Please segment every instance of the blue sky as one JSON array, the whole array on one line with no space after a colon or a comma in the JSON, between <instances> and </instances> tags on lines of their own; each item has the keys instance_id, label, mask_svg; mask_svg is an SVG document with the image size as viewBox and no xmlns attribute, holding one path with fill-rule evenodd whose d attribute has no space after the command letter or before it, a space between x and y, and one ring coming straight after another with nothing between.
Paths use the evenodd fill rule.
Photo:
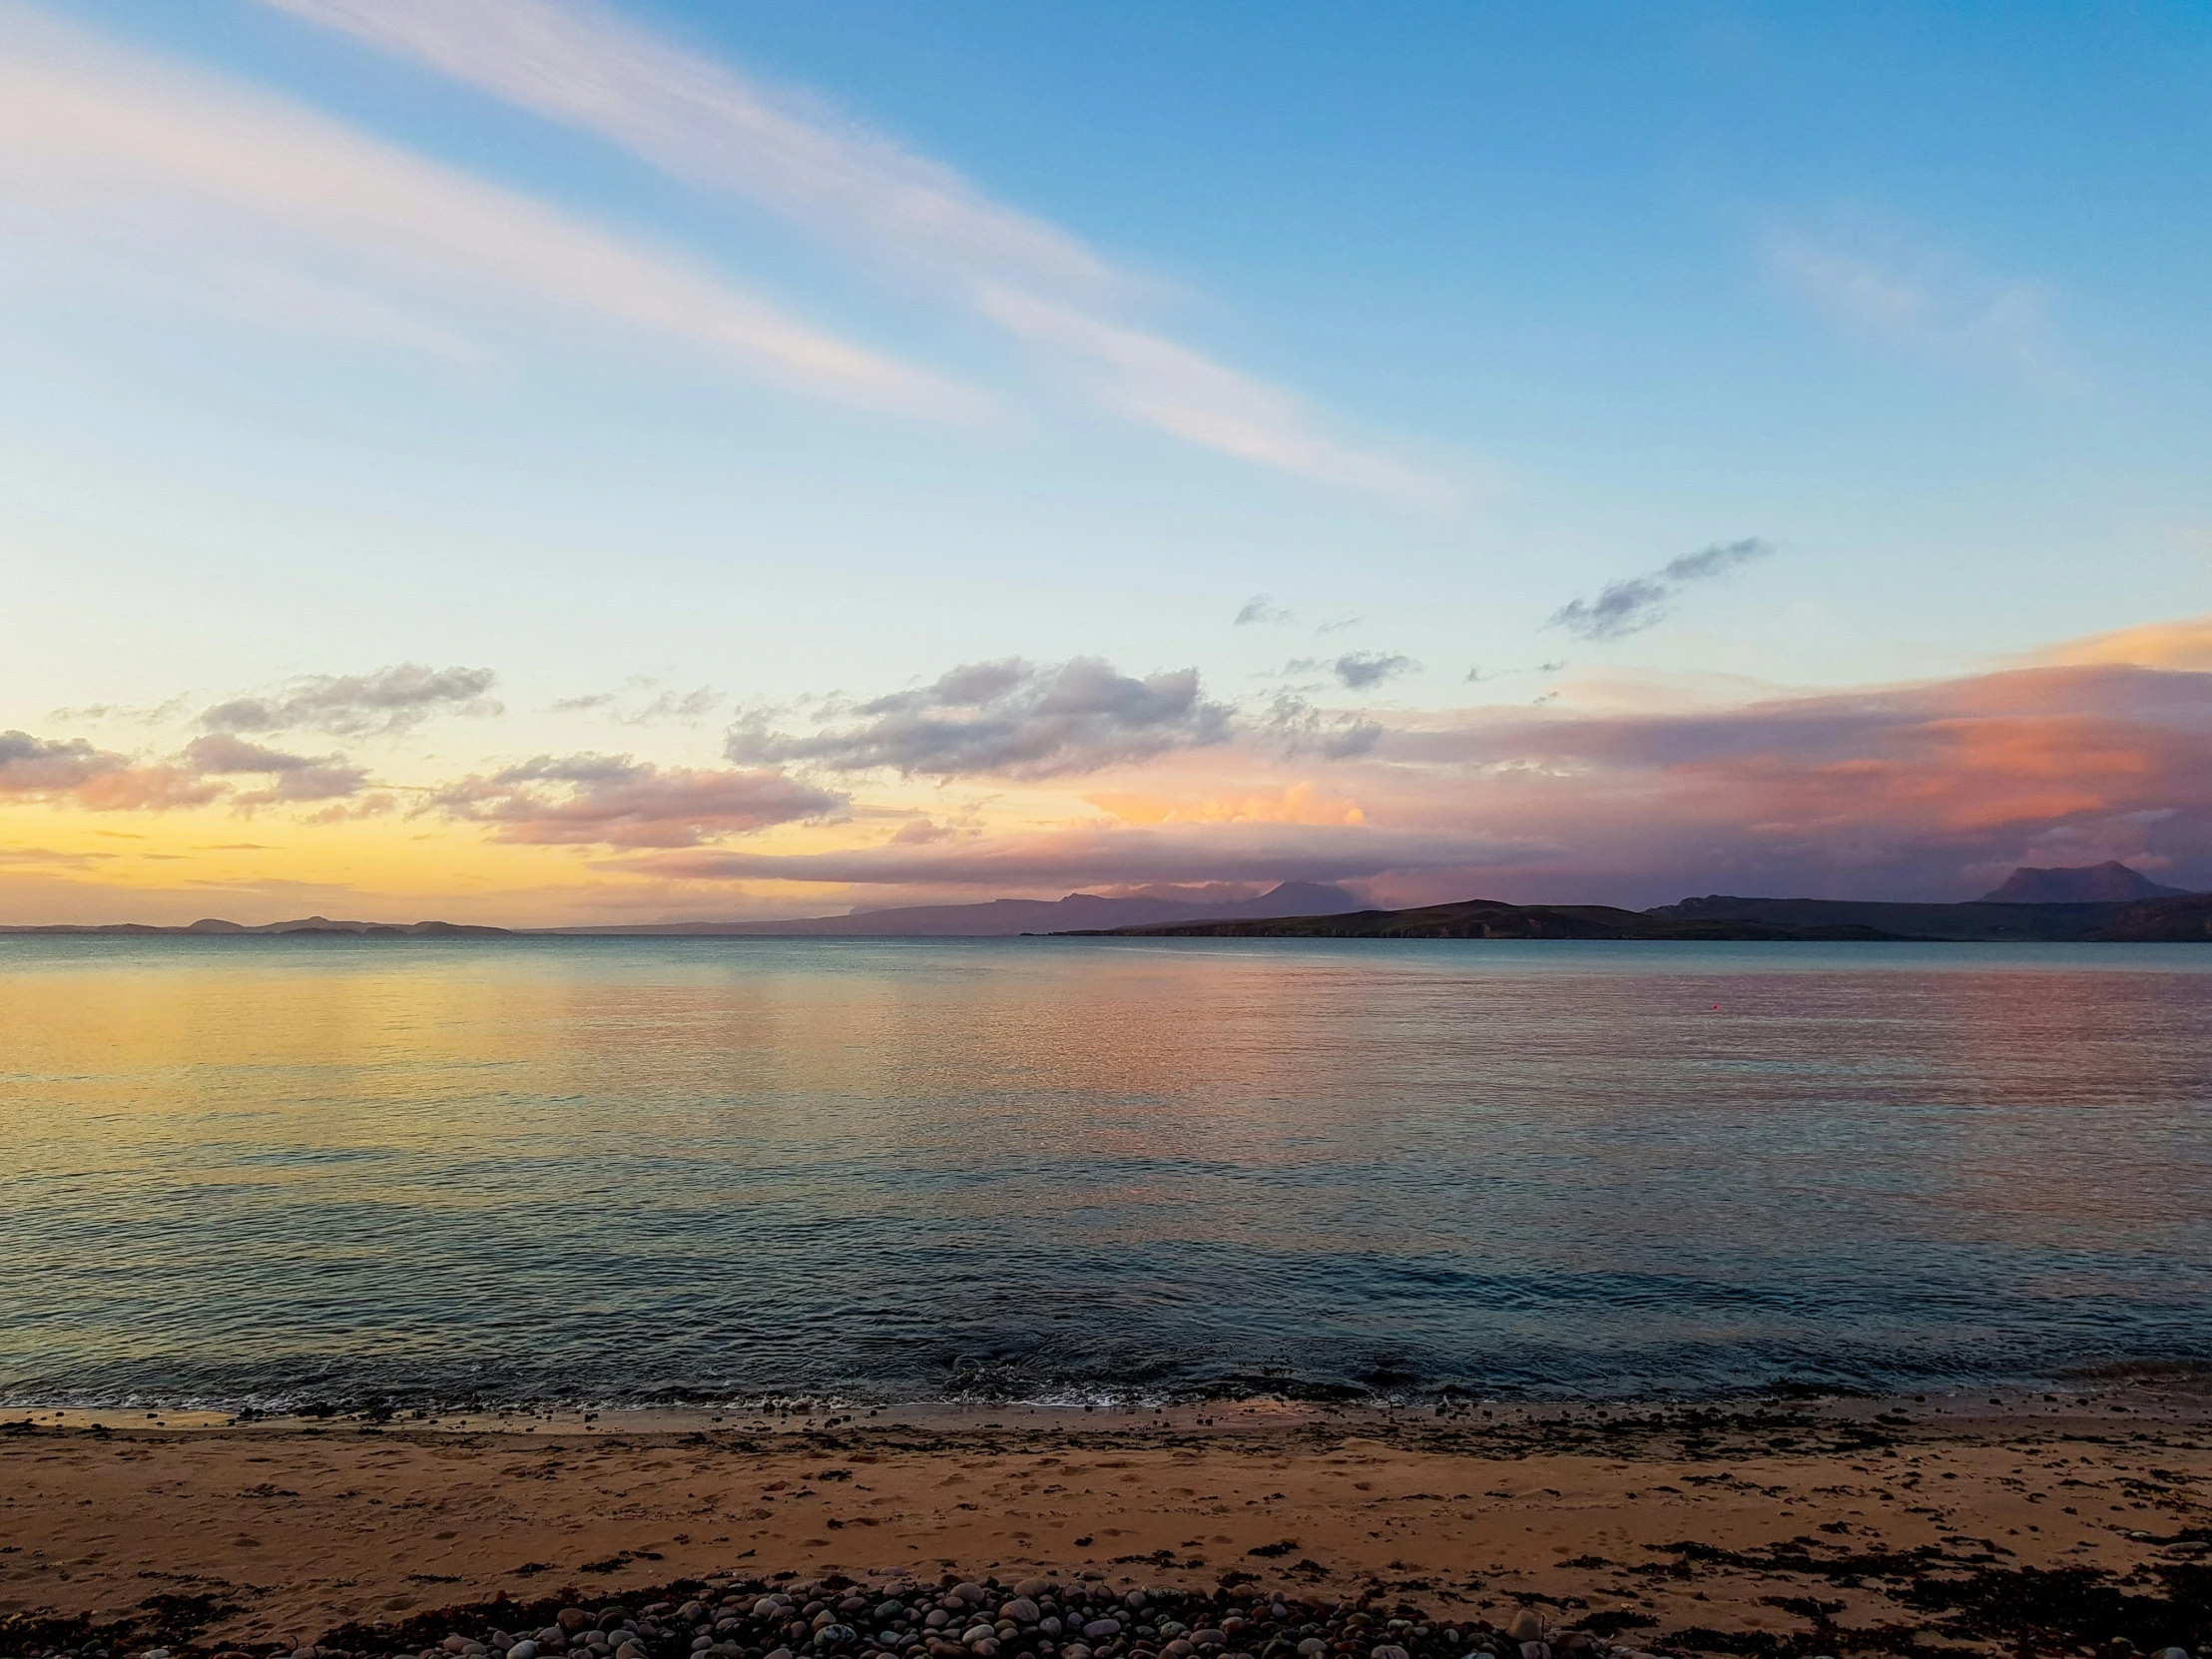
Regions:
<instances>
[{"instance_id":1,"label":"blue sky","mask_svg":"<svg viewBox=\"0 0 2212 1659\"><path fill-rule=\"evenodd\" d=\"M244 690L410 663L482 665L503 688L499 726L419 724L381 762L418 780L614 741L657 766L719 765L741 712L910 689L967 662L1104 658L1136 678L1197 667L1209 697L1242 704L1290 694L1347 723L1499 706L1718 703L1982 674L2064 641L2212 611L2210 18L2184 6L1110 7L570 4L555 0L261 0L0 4L18 114L0 117L0 230L11 246L0 326L0 556L21 617L0 670L0 725L144 759L189 738L191 709ZM1561 607L1747 537L1762 555L1670 587L1611 637L1576 637ZM619 692L632 712L706 688L716 712L582 731L574 703Z\"/></svg>"}]
</instances>

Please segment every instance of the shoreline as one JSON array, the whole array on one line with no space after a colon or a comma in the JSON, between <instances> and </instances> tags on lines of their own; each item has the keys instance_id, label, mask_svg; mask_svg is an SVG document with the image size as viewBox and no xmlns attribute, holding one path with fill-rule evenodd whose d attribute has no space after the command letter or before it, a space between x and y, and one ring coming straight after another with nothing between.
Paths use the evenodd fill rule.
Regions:
<instances>
[{"instance_id":1,"label":"shoreline","mask_svg":"<svg viewBox=\"0 0 2212 1659\"><path fill-rule=\"evenodd\" d=\"M1098 1576L1112 1587L1218 1591L1226 1573L1319 1599L1394 1594L1466 1623L1535 1609L1558 1629L1596 1628L1654 1650L1756 1653L2048 1650L1979 1603L1980 1637L1930 1601L1932 1584L2069 1585L2084 1619L2133 1617L2165 1587L2181 1625L2212 1571L2212 1387L2190 1376L2046 1398L1941 1396L1695 1405L1494 1406L1464 1414L1264 1410L1251 1401L1126 1413L972 1407L759 1428L670 1413L521 1420L151 1420L143 1413L0 1413L0 1653L82 1650L84 1639L37 1648L36 1629L141 1630L159 1605L208 1615L169 1647L259 1653L309 1645L343 1625L392 1635L439 1609L564 1593L597 1607L659 1585L817 1578ZM149 1646L115 1635L111 1659Z\"/></svg>"},{"instance_id":2,"label":"shoreline","mask_svg":"<svg viewBox=\"0 0 2212 1659\"><path fill-rule=\"evenodd\" d=\"M1328 1426L1348 1431L1430 1423L1498 1426L1570 1422L1599 1415L1649 1423L1686 1413L1783 1408L1835 1423L1870 1422L1903 1409L1965 1424L2041 1425L2104 1409L2178 1422L2212 1410L2212 1367L2192 1361L2099 1367L2096 1374L1891 1393L1770 1386L1714 1395L1637 1400L1602 1397L1483 1397L1457 1392L1440 1399L1323 1401L1284 1396L1222 1396L1165 1403L1141 1400L932 1400L873 1404L821 1395L791 1395L768 1402L591 1404L527 1402L430 1406L351 1400L288 1410L209 1405L0 1403L0 1429L22 1421L37 1427L286 1431L365 1423L411 1432L588 1434L693 1433L720 1435L798 1434L842 1428L1043 1431L1152 1429L1223 1430Z\"/></svg>"}]
</instances>

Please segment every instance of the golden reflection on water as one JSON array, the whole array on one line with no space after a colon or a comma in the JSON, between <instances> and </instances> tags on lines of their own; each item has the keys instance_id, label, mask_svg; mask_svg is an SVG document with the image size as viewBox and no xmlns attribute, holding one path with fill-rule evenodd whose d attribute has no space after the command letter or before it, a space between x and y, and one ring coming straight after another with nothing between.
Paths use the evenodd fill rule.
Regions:
<instances>
[{"instance_id":1,"label":"golden reflection on water","mask_svg":"<svg viewBox=\"0 0 2212 1659\"><path fill-rule=\"evenodd\" d=\"M372 1301L471 1270L467 1256L411 1268L409 1250L496 1240L511 1273L553 1298L626 1226L680 1299L684 1271L788 1299L781 1275L891 1277L918 1251L1051 1295L1049 1272L1091 1275L1072 1297L1150 1275L1146 1293L1196 1306L1270 1291L1218 1264L1276 1262L1285 1307L1370 1263L1375 1308L1444 1344L1453 1324L1486 1316L1475 1281L1536 1287L1589 1281L1657 1321L1648 1279L1707 1287L1676 1299L1668 1339L1678 1345L1736 1340L1753 1318L1730 1299L1775 1289L1775 1329L1816 1330L1861 1280L1901 1305L1964 1286L2060 1302L2143 1295L2132 1277L2163 1257L2189 1285L2202 1281L2212 1249L2196 1215L2210 1174L2202 1060L2212 978L2194 957L1973 947L1372 947L752 941L148 941L0 945L0 1129L18 1248L88 1251L88 1214L134 1224L102 1236L99 1271L186 1276L194 1259L219 1262L236 1325L256 1340L277 1277L319 1260ZM97 1329L96 1291L52 1292L51 1309ZM83 1340L126 1357L115 1331Z\"/></svg>"},{"instance_id":2,"label":"golden reflection on water","mask_svg":"<svg viewBox=\"0 0 2212 1659\"><path fill-rule=\"evenodd\" d=\"M494 1158L552 1138L582 1150L602 1136L713 1164L737 1141L783 1147L828 1166L853 1159L984 1172L1038 1152L1053 1165L1140 1166L1204 1188L1214 1173L1329 1167L1378 1122L1450 1160L1481 1133L1591 1132L1665 1110L1672 1125L1785 1111L1835 1089L1896 1104L1898 1146L1941 1157L1952 1189L2011 1188L2017 1203L1954 1205L1945 1216L2029 1228L2101 1207L2108 1179L2065 1180L2075 1164L2157 1186L2158 1146L2125 1136L2070 1150L2043 1132L1988 1132L1979 1109L2120 1112L2170 1109L2144 976L2072 972L1787 973L1466 973L1455 963L1154 949L692 944L652 953L594 941L577 955L401 945L218 946L207 954L68 963L63 971L6 973L0 1009L0 1098L17 1151L68 1146L126 1160L176 1145L330 1153L472 1144ZM1652 1141L1584 1140L1592 1179L1652 1174ZM1265 1228L1264 1214L1221 1215L1196 1204L1177 1227ZM312 1179L312 1169L259 1164L225 1179ZM2210 980L2190 974L2182 995L2199 1001ZM1670 1068L1705 1078L1686 1090Z\"/></svg>"}]
</instances>

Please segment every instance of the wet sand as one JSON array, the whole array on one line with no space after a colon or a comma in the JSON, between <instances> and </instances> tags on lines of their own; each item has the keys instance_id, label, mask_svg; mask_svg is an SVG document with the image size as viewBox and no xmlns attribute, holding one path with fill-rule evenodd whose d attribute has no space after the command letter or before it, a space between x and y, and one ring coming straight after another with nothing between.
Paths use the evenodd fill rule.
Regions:
<instances>
[{"instance_id":1,"label":"wet sand","mask_svg":"<svg viewBox=\"0 0 2212 1659\"><path fill-rule=\"evenodd\" d=\"M2084 1567L2154 1598L2212 1556L2212 1405L2200 1382L2000 1399L1789 1402L1700 1410L1468 1408L1441 1415L1235 1405L1148 1412L952 1411L767 1418L722 1414L246 1422L148 1413L21 1413L0 1432L0 1614L120 1615L156 1595L213 1597L202 1646L305 1645L339 1624L389 1622L501 1594L600 1601L679 1580L776 1575L1101 1574L1112 1584L1207 1586L1236 1571L1316 1597L1378 1589L1453 1616L1502 1622L1523 1605L1651 1647L1799 1650L1920 1641L1987 1648L2019 1645L1945 1624L1908 1589L1925 1571L2007 1575Z\"/></svg>"}]
</instances>

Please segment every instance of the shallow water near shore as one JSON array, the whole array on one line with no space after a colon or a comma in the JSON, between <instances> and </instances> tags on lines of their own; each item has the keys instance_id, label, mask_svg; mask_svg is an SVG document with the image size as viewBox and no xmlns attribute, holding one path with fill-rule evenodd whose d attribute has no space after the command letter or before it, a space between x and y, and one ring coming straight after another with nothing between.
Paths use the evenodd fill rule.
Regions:
<instances>
[{"instance_id":1,"label":"shallow water near shore","mask_svg":"<svg viewBox=\"0 0 2212 1659\"><path fill-rule=\"evenodd\" d=\"M745 1400L1132 1400L1276 1391L1297 1396L1703 1396L1795 1382L1887 1391L2022 1379L2122 1362L2212 1360L2212 953L2188 947L1158 940L289 939L13 937L0 942L0 1398L11 1404Z\"/></svg>"}]
</instances>

